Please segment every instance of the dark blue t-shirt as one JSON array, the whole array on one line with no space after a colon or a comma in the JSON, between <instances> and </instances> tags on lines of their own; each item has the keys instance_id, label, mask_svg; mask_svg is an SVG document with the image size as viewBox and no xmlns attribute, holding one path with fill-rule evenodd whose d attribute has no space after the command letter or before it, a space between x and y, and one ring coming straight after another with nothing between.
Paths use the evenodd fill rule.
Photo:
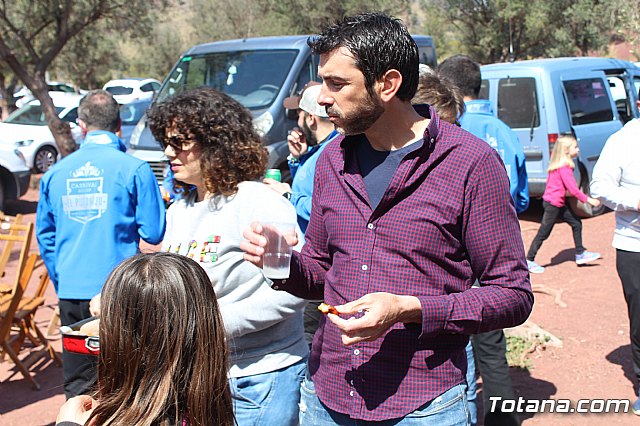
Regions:
<instances>
[{"instance_id":1,"label":"dark blue t-shirt","mask_svg":"<svg viewBox=\"0 0 640 426\"><path fill-rule=\"evenodd\" d=\"M356 153L360 169L369 198L370 203L372 210L375 210L387 189L395 171L405 155L417 148L416 142L422 139L421 138L400 149L392 151L379 151L372 148L368 140L365 137L358 145Z\"/></svg>"}]
</instances>

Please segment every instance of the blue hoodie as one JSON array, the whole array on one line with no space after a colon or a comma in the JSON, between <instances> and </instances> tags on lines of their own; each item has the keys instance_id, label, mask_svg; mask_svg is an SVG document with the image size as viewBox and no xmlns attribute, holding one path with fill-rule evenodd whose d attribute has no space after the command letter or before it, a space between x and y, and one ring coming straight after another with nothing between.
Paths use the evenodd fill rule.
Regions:
<instances>
[{"instance_id":1,"label":"blue hoodie","mask_svg":"<svg viewBox=\"0 0 640 426\"><path fill-rule=\"evenodd\" d=\"M162 241L165 229L165 209L155 177L148 164L125 153L126 147L114 133L103 131L94 131L88 133L80 149L56 164L43 176L40 185L40 197L37 208L36 233L41 255L60 299L88 300L100 292L107 277L116 265L137 252L140 238L153 245Z\"/></svg>"},{"instance_id":2,"label":"blue hoodie","mask_svg":"<svg viewBox=\"0 0 640 426\"><path fill-rule=\"evenodd\" d=\"M490 101L479 99L465 102L465 112L460 121L461 127L479 138L484 140L497 150L503 160L510 182L510 192L514 202L517 214L525 211L529 205L528 179L525 164L525 156L517 135L501 120L494 116Z\"/></svg>"}]
</instances>

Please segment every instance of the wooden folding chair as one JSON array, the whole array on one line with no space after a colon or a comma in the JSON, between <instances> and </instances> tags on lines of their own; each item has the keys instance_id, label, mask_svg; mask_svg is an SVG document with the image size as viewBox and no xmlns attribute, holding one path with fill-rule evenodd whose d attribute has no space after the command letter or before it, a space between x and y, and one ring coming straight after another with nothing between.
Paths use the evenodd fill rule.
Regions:
<instances>
[{"instance_id":1,"label":"wooden folding chair","mask_svg":"<svg viewBox=\"0 0 640 426\"><path fill-rule=\"evenodd\" d=\"M15 340L21 338L20 333L11 337L11 328L14 321L15 314L22 298L25 289L29 280L22 279L18 279L10 300L9 304L0 321L0 331L1 349L3 354L7 354L19 370L25 379L29 381L35 389L40 389L39 385L31 375L26 367L19 358L14 348ZM27 262L34 266L37 258L32 256Z\"/></svg>"},{"instance_id":2,"label":"wooden folding chair","mask_svg":"<svg viewBox=\"0 0 640 426\"><path fill-rule=\"evenodd\" d=\"M18 260L12 282L7 285L10 291L0 292L0 304L11 298L18 283L30 248L33 231L33 223L29 222L25 223L19 223L1 222L0 229L8 233L0 233L0 241L4 241L5 249L8 245L11 249L6 253L7 261L11 256L16 242L20 243Z\"/></svg>"},{"instance_id":3,"label":"wooden folding chair","mask_svg":"<svg viewBox=\"0 0 640 426\"><path fill-rule=\"evenodd\" d=\"M15 241L13 240L5 240L0 255L0 277L4 277L6 274L6 267L10 258L11 253L14 247ZM13 216L6 215L0 211L0 231L11 227L12 224L21 224L24 217L20 214ZM0 293L7 293L12 291L14 286L13 284L4 284L0 283ZM20 231L14 228L9 230L9 235L18 235Z\"/></svg>"},{"instance_id":4,"label":"wooden folding chair","mask_svg":"<svg viewBox=\"0 0 640 426\"><path fill-rule=\"evenodd\" d=\"M33 295L23 295L13 319L13 323L18 326L20 331L19 338L15 340L13 347L17 354L22 347L26 337L35 347L42 346L41 350L37 352L32 352L28 357L33 357L34 361L47 353L58 366L62 366L62 361L59 355L55 351L48 340L37 326L35 320L35 316L38 308L44 305L46 289L50 281L48 273L45 269L40 278L38 287ZM33 273L36 261L40 257L35 254L31 254L22 272L21 280L29 281Z\"/></svg>"}]
</instances>

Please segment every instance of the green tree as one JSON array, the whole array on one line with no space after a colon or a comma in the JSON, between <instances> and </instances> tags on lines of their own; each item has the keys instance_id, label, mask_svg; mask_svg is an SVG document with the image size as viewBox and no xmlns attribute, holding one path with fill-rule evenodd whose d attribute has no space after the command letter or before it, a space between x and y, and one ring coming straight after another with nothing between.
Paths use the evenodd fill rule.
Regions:
<instances>
[{"instance_id":1,"label":"green tree","mask_svg":"<svg viewBox=\"0 0 640 426\"><path fill-rule=\"evenodd\" d=\"M425 23L426 30L436 36L436 42L445 49L440 49L440 54L467 53L480 62L487 63L541 57L585 55L602 50L606 46L609 34L614 26L611 2L595 0L539 0L535 2L524 0L422 0L423 8L429 11Z\"/></svg>"},{"instance_id":2,"label":"green tree","mask_svg":"<svg viewBox=\"0 0 640 426\"><path fill-rule=\"evenodd\" d=\"M47 90L45 75L57 57L68 43L96 22L108 20L114 30L124 31L150 24L148 20L148 10L157 3L140 0L54 0L48 1L15 0L0 2L0 59L25 85L41 103L46 118L59 149L63 156L75 150L76 146L67 123L59 119ZM84 53L79 50L78 55Z\"/></svg>"},{"instance_id":3,"label":"green tree","mask_svg":"<svg viewBox=\"0 0 640 426\"><path fill-rule=\"evenodd\" d=\"M328 0L324 1L300 0L193 0L193 11L202 11L215 10L216 14L206 13L195 13L191 21L200 42L212 41L230 38L240 38L275 35L312 34L317 33L325 26L335 22L346 15L351 15L367 11L383 11L406 20L411 0Z\"/></svg>"}]
</instances>

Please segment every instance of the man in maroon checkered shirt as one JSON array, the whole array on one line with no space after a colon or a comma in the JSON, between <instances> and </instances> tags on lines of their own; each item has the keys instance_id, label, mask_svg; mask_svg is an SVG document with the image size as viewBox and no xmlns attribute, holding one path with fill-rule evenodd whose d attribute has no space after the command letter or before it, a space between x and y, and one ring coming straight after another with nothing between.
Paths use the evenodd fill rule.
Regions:
<instances>
[{"instance_id":1,"label":"man in maroon checkered shirt","mask_svg":"<svg viewBox=\"0 0 640 426\"><path fill-rule=\"evenodd\" d=\"M411 102L418 83L418 48L401 22L378 12L349 17L308 41L313 50L320 55L319 75L324 79L318 100L342 135L328 145L317 163L311 218L302 252L293 254L289 279L274 281L272 288L310 299L322 298L336 307L340 315L328 314L315 335L306 376L301 389L300 413L301 425L467 425L465 346L471 334L512 327L524 322L530 313L533 299L518 221L509 191L509 180L499 155L488 144L457 127L440 120L434 109L426 105L412 107ZM259 223L244 231L244 258L261 267L266 240ZM477 278L481 288L471 288Z\"/></svg>"}]
</instances>

